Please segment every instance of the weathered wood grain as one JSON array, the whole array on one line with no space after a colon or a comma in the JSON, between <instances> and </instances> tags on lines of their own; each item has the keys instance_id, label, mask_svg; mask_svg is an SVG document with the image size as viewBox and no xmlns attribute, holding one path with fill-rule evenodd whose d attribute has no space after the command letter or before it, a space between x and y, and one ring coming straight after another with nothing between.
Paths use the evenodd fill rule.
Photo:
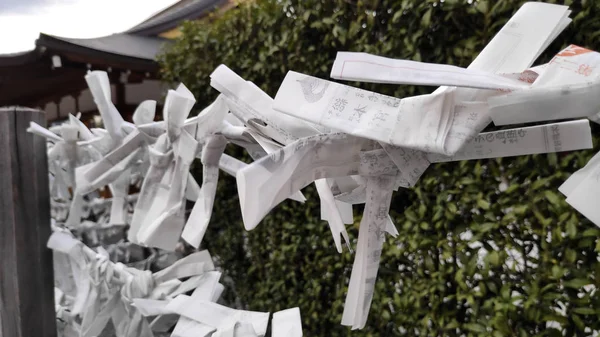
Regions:
<instances>
[{"instance_id":1,"label":"weathered wood grain","mask_svg":"<svg viewBox=\"0 0 600 337\"><path fill-rule=\"evenodd\" d=\"M57 336L54 308L54 282L52 264L52 252L46 248L46 242L50 234L50 216L46 143L44 139L25 132L31 120L45 126L45 117L43 112L26 108L12 107L0 109L0 209L0 313L0 336L9 337L53 337Z\"/></svg>"}]
</instances>

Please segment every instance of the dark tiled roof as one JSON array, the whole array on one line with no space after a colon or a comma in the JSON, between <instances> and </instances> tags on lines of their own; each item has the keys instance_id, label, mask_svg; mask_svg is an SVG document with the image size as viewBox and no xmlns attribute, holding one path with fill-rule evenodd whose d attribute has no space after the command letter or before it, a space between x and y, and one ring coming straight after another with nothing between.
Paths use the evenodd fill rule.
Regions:
<instances>
[{"instance_id":1,"label":"dark tiled roof","mask_svg":"<svg viewBox=\"0 0 600 337\"><path fill-rule=\"evenodd\" d=\"M144 35L156 35L165 31L176 27L182 20L195 19L208 14L215 9L228 2L228 0L183 0L127 31L126 33Z\"/></svg>"},{"instance_id":2,"label":"dark tiled roof","mask_svg":"<svg viewBox=\"0 0 600 337\"><path fill-rule=\"evenodd\" d=\"M5 54L0 54L0 67L4 66L5 67L17 66L30 63L35 61L39 55L38 51L34 50L29 51L21 52Z\"/></svg>"},{"instance_id":3,"label":"dark tiled roof","mask_svg":"<svg viewBox=\"0 0 600 337\"><path fill-rule=\"evenodd\" d=\"M130 57L148 60L155 60L163 45L168 40L156 37L149 37L124 33L111 35L103 37L87 39L80 39L60 37L44 34L42 33L36 43L38 46L53 47L58 49L69 48L85 48L101 52Z\"/></svg>"},{"instance_id":4,"label":"dark tiled roof","mask_svg":"<svg viewBox=\"0 0 600 337\"><path fill-rule=\"evenodd\" d=\"M66 52L80 56L84 58L89 57L96 60L100 59L105 63L115 62L132 66L138 65L140 69L157 68L156 58L162 47L168 40L156 36L160 33L176 27L182 20L195 19L201 17L229 2L231 0L181 0L170 7L157 14L126 32L97 38L83 39L60 37L41 33L36 43L36 49L26 52L0 55L0 67L8 67L32 63L36 61L47 49L56 52Z\"/></svg>"}]
</instances>

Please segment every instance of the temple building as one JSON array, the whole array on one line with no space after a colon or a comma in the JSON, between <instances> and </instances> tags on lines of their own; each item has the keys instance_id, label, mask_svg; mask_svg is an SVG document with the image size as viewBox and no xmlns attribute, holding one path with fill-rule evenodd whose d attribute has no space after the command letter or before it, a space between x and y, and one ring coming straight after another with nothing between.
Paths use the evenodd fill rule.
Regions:
<instances>
[{"instance_id":1,"label":"temple building","mask_svg":"<svg viewBox=\"0 0 600 337\"><path fill-rule=\"evenodd\" d=\"M125 119L131 120L131 116L139 103L147 99L161 100L164 89L158 78L159 66L155 59L163 47L179 34L178 25L185 20L195 20L204 18L216 10L225 10L233 6L232 0L181 0L125 32L97 38L79 39L55 36L41 33L36 41L34 50L18 53L0 55L0 106L20 105L45 110L49 124L67 118L69 113L82 112L82 120L90 123L97 110L84 78L87 70L103 70L108 72L111 84L113 102Z\"/></svg>"}]
</instances>

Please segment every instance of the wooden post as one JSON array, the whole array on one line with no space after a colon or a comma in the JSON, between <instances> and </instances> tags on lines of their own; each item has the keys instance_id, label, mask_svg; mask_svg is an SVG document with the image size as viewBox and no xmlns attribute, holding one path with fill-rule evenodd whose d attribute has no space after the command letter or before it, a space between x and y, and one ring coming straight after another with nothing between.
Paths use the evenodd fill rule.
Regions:
<instances>
[{"instance_id":1,"label":"wooden post","mask_svg":"<svg viewBox=\"0 0 600 337\"><path fill-rule=\"evenodd\" d=\"M45 114L41 111L18 107L0 108L0 284L0 337L57 337L54 302L54 285L52 252L45 246L51 232L46 141L41 137L26 132L30 121L46 126Z\"/></svg>"}]
</instances>

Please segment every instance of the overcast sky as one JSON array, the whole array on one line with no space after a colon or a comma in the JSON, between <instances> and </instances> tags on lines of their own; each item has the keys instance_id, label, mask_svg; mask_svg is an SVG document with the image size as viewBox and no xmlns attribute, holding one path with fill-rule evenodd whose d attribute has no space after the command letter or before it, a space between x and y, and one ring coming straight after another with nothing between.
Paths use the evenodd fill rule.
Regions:
<instances>
[{"instance_id":1,"label":"overcast sky","mask_svg":"<svg viewBox=\"0 0 600 337\"><path fill-rule=\"evenodd\" d=\"M0 0L0 54L30 50L34 48L34 43L40 32L64 37L81 38L99 37L126 30L161 10L178 1L176 0Z\"/></svg>"}]
</instances>

